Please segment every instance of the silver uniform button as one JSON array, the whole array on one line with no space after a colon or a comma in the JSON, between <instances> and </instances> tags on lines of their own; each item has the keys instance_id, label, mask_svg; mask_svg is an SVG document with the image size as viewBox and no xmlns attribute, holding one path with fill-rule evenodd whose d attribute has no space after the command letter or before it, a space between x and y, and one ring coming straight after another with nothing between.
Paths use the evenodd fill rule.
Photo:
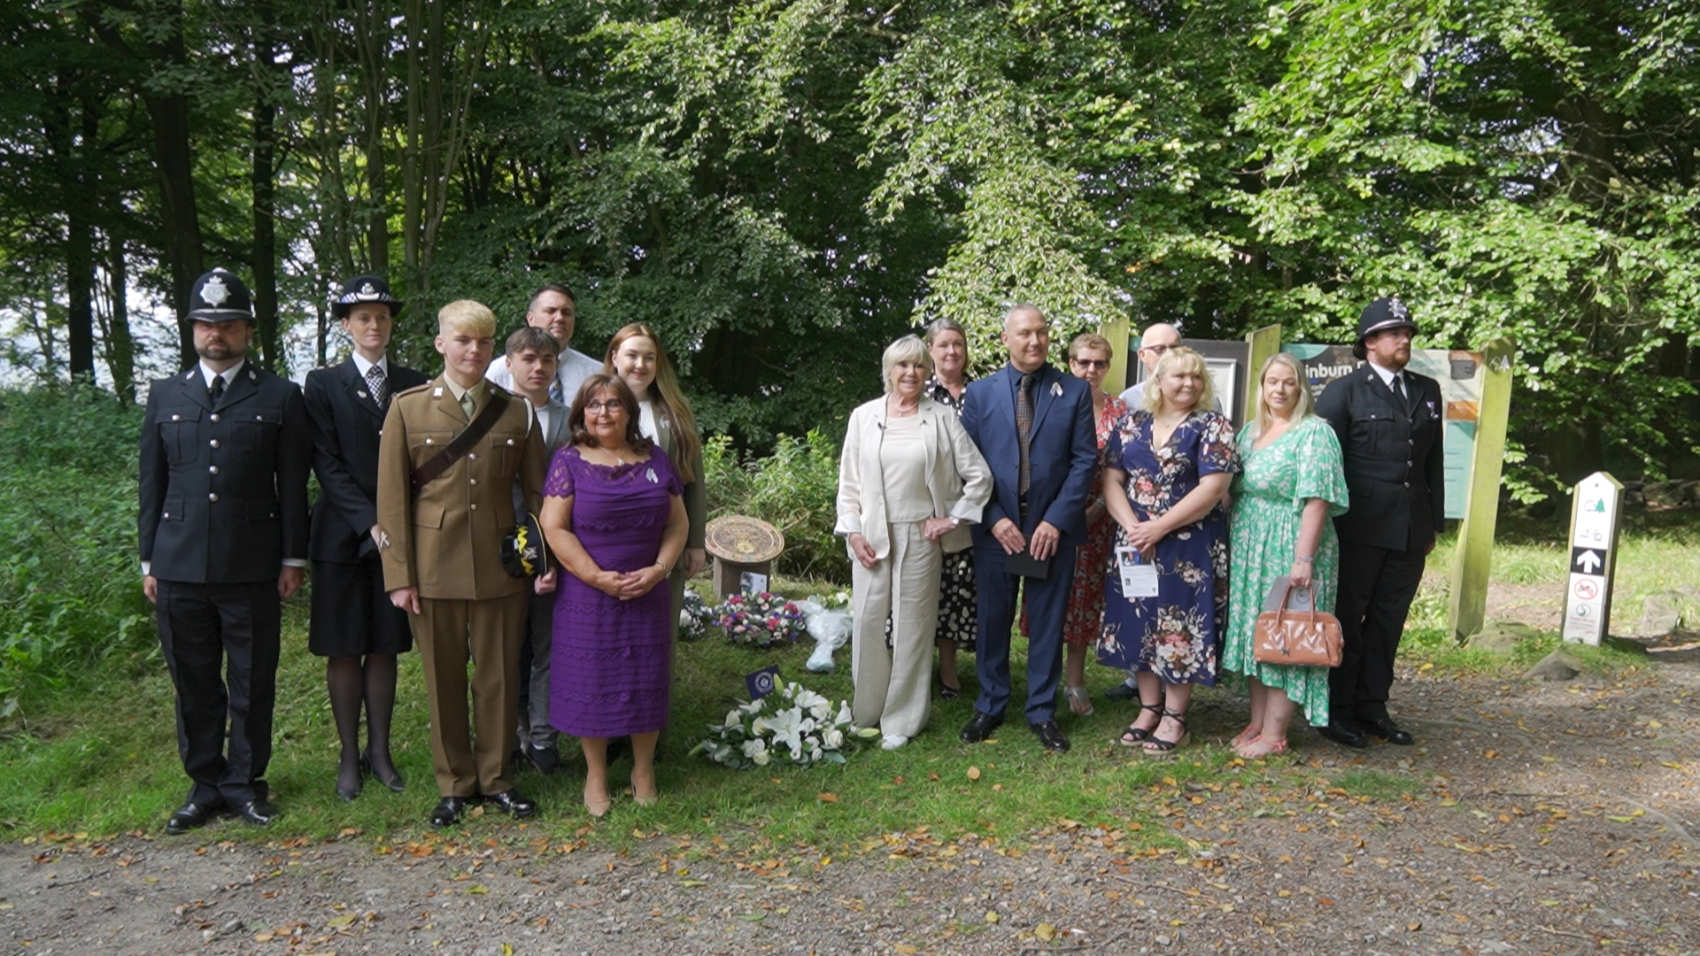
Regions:
<instances>
[{"instance_id":1,"label":"silver uniform button","mask_svg":"<svg viewBox=\"0 0 1700 956\"><path fill-rule=\"evenodd\" d=\"M425 445L432 445L434 441L430 438L425 438Z\"/></svg>"},{"instance_id":2,"label":"silver uniform button","mask_svg":"<svg viewBox=\"0 0 1700 956\"><path fill-rule=\"evenodd\" d=\"M511 446L514 444L514 440L509 437L506 441L507 446Z\"/></svg>"},{"instance_id":3,"label":"silver uniform button","mask_svg":"<svg viewBox=\"0 0 1700 956\"><path fill-rule=\"evenodd\" d=\"M476 511L478 507L477 503L472 503L469 510Z\"/></svg>"},{"instance_id":4,"label":"silver uniform button","mask_svg":"<svg viewBox=\"0 0 1700 956\"><path fill-rule=\"evenodd\" d=\"M209 443L210 447L215 448L215 449L220 447L220 443L218 439L210 439Z\"/></svg>"},{"instance_id":5,"label":"silver uniform button","mask_svg":"<svg viewBox=\"0 0 1700 956\"><path fill-rule=\"evenodd\" d=\"M208 470L209 474L216 475L219 473L219 467L216 465L210 465Z\"/></svg>"},{"instance_id":6,"label":"silver uniform button","mask_svg":"<svg viewBox=\"0 0 1700 956\"><path fill-rule=\"evenodd\" d=\"M469 480L470 484L475 486L478 483L476 478L470 478Z\"/></svg>"},{"instance_id":7,"label":"silver uniform button","mask_svg":"<svg viewBox=\"0 0 1700 956\"><path fill-rule=\"evenodd\" d=\"M174 422L181 421L181 414L173 414L170 419Z\"/></svg>"},{"instance_id":8,"label":"silver uniform button","mask_svg":"<svg viewBox=\"0 0 1700 956\"><path fill-rule=\"evenodd\" d=\"M263 420L263 416L256 414L255 417L255 421L259 421Z\"/></svg>"},{"instance_id":9,"label":"silver uniform button","mask_svg":"<svg viewBox=\"0 0 1700 956\"><path fill-rule=\"evenodd\" d=\"M163 512L162 515L163 518L167 519L171 518L169 512Z\"/></svg>"},{"instance_id":10,"label":"silver uniform button","mask_svg":"<svg viewBox=\"0 0 1700 956\"><path fill-rule=\"evenodd\" d=\"M220 414L214 413L209 416L211 422L215 423L220 421Z\"/></svg>"},{"instance_id":11,"label":"silver uniform button","mask_svg":"<svg viewBox=\"0 0 1700 956\"><path fill-rule=\"evenodd\" d=\"M477 454L469 452L467 457L471 460L476 460Z\"/></svg>"},{"instance_id":12,"label":"silver uniform button","mask_svg":"<svg viewBox=\"0 0 1700 956\"><path fill-rule=\"evenodd\" d=\"M218 500L218 496L216 492L212 492L214 493L209 493L208 498L209 502L215 502Z\"/></svg>"}]
</instances>

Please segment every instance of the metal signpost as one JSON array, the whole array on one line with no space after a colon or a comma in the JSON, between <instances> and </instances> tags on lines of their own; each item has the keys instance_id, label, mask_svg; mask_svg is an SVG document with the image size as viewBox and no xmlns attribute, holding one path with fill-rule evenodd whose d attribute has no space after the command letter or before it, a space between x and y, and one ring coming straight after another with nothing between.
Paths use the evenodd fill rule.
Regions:
<instances>
[{"instance_id":1,"label":"metal signpost","mask_svg":"<svg viewBox=\"0 0 1700 956\"><path fill-rule=\"evenodd\" d=\"M1574 492L1569 554L1569 570L1562 633L1564 642L1600 645L1607 633L1609 621L1618 532L1622 509L1622 485L1608 473L1596 472L1576 484Z\"/></svg>"}]
</instances>

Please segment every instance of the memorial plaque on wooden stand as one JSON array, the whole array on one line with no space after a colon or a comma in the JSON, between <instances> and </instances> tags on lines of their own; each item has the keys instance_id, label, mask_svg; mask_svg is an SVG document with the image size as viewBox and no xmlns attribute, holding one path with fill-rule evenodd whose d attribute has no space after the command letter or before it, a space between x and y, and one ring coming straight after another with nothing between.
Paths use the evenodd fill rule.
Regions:
<instances>
[{"instance_id":1,"label":"memorial plaque on wooden stand","mask_svg":"<svg viewBox=\"0 0 1700 956\"><path fill-rule=\"evenodd\" d=\"M749 516L729 515L710 520L706 529L706 549L714 559L713 582L716 594L722 599L740 592L744 574L754 573L770 580L772 561L784 550L784 536L770 524Z\"/></svg>"}]
</instances>

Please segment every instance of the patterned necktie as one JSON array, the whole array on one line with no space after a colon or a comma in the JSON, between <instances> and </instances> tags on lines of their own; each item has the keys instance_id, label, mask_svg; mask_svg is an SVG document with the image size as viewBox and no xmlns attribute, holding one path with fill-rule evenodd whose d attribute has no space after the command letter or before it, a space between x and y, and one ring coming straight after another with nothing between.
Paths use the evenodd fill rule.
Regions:
<instances>
[{"instance_id":1,"label":"patterned necktie","mask_svg":"<svg viewBox=\"0 0 1700 956\"><path fill-rule=\"evenodd\" d=\"M365 376L373 401L380 409L384 408L387 397L387 381L382 367L373 363L368 369Z\"/></svg>"},{"instance_id":2,"label":"patterned necktie","mask_svg":"<svg viewBox=\"0 0 1700 956\"><path fill-rule=\"evenodd\" d=\"M463 410L469 421L473 418L477 406L471 390L466 390L459 399L459 403Z\"/></svg>"},{"instance_id":3,"label":"patterned necktie","mask_svg":"<svg viewBox=\"0 0 1700 956\"><path fill-rule=\"evenodd\" d=\"M1028 448L1034 416L1032 389L1036 377L1036 373L1026 373L1021 376L1016 407L1016 424L1018 435L1019 459L1019 479L1018 490L1024 496L1030 488L1030 461Z\"/></svg>"},{"instance_id":4,"label":"patterned necktie","mask_svg":"<svg viewBox=\"0 0 1700 956\"><path fill-rule=\"evenodd\" d=\"M559 378L552 380L549 390L549 397L551 402L558 404L565 404L564 394Z\"/></svg>"},{"instance_id":5,"label":"patterned necktie","mask_svg":"<svg viewBox=\"0 0 1700 956\"><path fill-rule=\"evenodd\" d=\"M214 376L213 380L208 389L209 398L212 405L216 407L218 403L225 391L225 382L222 374Z\"/></svg>"}]
</instances>

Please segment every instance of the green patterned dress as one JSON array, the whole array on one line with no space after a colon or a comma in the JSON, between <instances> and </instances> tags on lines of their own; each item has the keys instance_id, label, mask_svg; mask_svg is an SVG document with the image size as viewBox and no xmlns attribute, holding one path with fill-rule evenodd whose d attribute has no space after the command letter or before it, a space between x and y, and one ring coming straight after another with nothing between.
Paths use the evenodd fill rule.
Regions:
<instances>
[{"instance_id":1,"label":"green patterned dress","mask_svg":"<svg viewBox=\"0 0 1700 956\"><path fill-rule=\"evenodd\" d=\"M1237 440L1243 471L1234 481L1231 526L1229 618L1222 665L1224 670L1256 679L1266 686L1282 689L1314 726L1327 725L1329 718L1329 668L1264 664L1254 661L1252 647L1255 622L1274 579L1291 572L1304 504L1311 497L1328 501L1330 518L1346 512L1349 502L1337 436L1324 420L1310 415L1264 448L1253 450L1253 424L1242 428ZM1326 522L1313 560L1313 588L1317 610L1332 612L1336 603L1339 550L1332 520Z\"/></svg>"}]
</instances>

